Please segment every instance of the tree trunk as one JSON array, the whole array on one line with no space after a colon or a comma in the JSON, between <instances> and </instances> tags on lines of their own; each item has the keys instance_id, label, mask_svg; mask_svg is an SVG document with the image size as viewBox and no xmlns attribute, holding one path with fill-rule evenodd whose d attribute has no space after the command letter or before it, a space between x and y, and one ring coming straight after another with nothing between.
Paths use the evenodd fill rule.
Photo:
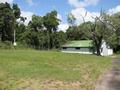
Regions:
<instances>
[{"instance_id":1,"label":"tree trunk","mask_svg":"<svg viewBox=\"0 0 120 90\"><path fill-rule=\"evenodd\" d=\"M97 54L99 57L101 54L101 50L100 52L102 41L102 36L100 37L96 37L98 38L94 40L95 45Z\"/></svg>"},{"instance_id":2,"label":"tree trunk","mask_svg":"<svg viewBox=\"0 0 120 90\"><path fill-rule=\"evenodd\" d=\"M50 47L50 35L48 30L47 32L47 48L49 51Z\"/></svg>"},{"instance_id":3,"label":"tree trunk","mask_svg":"<svg viewBox=\"0 0 120 90\"><path fill-rule=\"evenodd\" d=\"M97 55L100 56L101 55L100 48L99 46L96 47L97 53Z\"/></svg>"},{"instance_id":4,"label":"tree trunk","mask_svg":"<svg viewBox=\"0 0 120 90\"><path fill-rule=\"evenodd\" d=\"M1 41L5 41L6 40L5 37L6 39L5 35L5 31L6 30L2 29Z\"/></svg>"}]
</instances>

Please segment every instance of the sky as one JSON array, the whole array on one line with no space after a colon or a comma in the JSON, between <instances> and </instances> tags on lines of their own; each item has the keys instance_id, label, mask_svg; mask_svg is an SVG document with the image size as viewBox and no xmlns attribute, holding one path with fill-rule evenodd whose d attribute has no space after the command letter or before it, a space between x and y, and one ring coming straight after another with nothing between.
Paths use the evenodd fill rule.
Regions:
<instances>
[{"instance_id":1,"label":"sky","mask_svg":"<svg viewBox=\"0 0 120 90\"><path fill-rule=\"evenodd\" d=\"M77 24L79 24L83 22L82 16L83 17L85 18L85 21L93 21L93 20L92 16L93 17L99 16L101 9L106 11L107 13L111 14L111 15L115 13L120 12L120 0L0 0L0 4L2 1L2 3L7 2L13 4L11 3L15 3L18 4L21 10L21 16L23 16L27 18L26 22L24 23L27 25L29 21L30 21L33 14L42 16L49 12L53 11L51 10L56 10L58 13L57 17L60 19L61 19L60 25L58 26L59 28L59 30L61 30L65 31L69 26L67 22L67 15L70 13L72 13L75 17L77 21ZM87 14L85 13L87 12ZM86 14L86 17L85 15Z\"/></svg>"}]
</instances>

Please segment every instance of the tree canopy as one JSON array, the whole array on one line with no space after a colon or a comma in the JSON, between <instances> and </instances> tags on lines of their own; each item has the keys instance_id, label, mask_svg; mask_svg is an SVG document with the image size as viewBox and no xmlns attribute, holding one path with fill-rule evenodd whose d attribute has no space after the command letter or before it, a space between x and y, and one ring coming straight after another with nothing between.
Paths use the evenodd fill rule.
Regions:
<instances>
[{"instance_id":1,"label":"tree canopy","mask_svg":"<svg viewBox=\"0 0 120 90\"><path fill-rule=\"evenodd\" d=\"M93 44L97 52L97 55L100 55L100 49L103 40L107 42L107 44L113 48L115 52L116 52L120 51L120 12L110 15L105 12L101 12L100 15L95 17L93 22L90 21L86 22L84 17L82 17L84 22L79 25L76 24L76 19L72 13L68 14L68 18L67 19L69 26L69 28L65 31L67 32L59 31L58 30L58 26L60 23L62 21L57 18L58 13L54 10L45 14L44 16L34 15L32 16L32 20L30 21L28 25L24 25L24 23L27 18L25 17L21 17L21 11L18 5L16 4L11 5L8 3L0 3L0 38L1 42L10 41L12 44L13 42L13 32L15 29L16 33L16 38L17 42L19 42L29 47L37 49L49 49L60 48L62 44L63 44L67 41L72 40L93 40ZM17 21L19 19L21 21L23 22L21 23ZM85 15L86 17L87 13L87 11Z\"/></svg>"}]
</instances>

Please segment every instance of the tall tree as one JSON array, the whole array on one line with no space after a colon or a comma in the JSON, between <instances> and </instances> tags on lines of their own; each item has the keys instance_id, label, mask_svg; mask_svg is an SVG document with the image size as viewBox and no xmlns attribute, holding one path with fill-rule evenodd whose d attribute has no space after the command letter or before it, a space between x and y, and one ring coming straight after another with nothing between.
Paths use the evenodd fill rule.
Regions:
<instances>
[{"instance_id":1,"label":"tall tree","mask_svg":"<svg viewBox=\"0 0 120 90\"><path fill-rule=\"evenodd\" d=\"M85 32L83 32L87 35L86 36L90 37L88 38L93 40L93 44L95 47L95 49L97 53L97 55L101 55L101 46L103 42L103 40L106 41L106 38L110 38L111 34L112 31L110 30L106 20L106 16L105 18L106 14L107 13L101 12L100 16L99 17L95 17L94 20L96 21L92 22L84 22L83 25Z\"/></svg>"},{"instance_id":2,"label":"tall tree","mask_svg":"<svg viewBox=\"0 0 120 90\"><path fill-rule=\"evenodd\" d=\"M70 27L74 27L76 24L76 19L72 13L69 13L67 17L67 20Z\"/></svg>"},{"instance_id":3,"label":"tall tree","mask_svg":"<svg viewBox=\"0 0 120 90\"><path fill-rule=\"evenodd\" d=\"M48 13L43 17L44 23L44 25L47 30L48 44L48 49L52 49L53 47L53 40L52 36L53 38L53 33L55 33L56 32L60 21L57 17L57 11L53 11L49 13Z\"/></svg>"},{"instance_id":4,"label":"tall tree","mask_svg":"<svg viewBox=\"0 0 120 90\"><path fill-rule=\"evenodd\" d=\"M15 27L16 21L16 19L18 19L20 15L20 10L16 4L15 5L14 3L12 8L10 4L6 2L7 3L0 3L0 28L1 40L4 41L8 40L9 41L13 41L13 31Z\"/></svg>"},{"instance_id":5,"label":"tall tree","mask_svg":"<svg viewBox=\"0 0 120 90\"><path fill-rule=\"evenodd\" d=\"M31 47L38 49L44 48L43 47L44 42L44 38L45 34L44 36L43 23L43 18L40 16L33 15L32 18L32 19L29 23L26 30L22 36L21 40L22 39L24 42L28 42L26 43Z\"/></svg>"},{"instance_id":6,"label":"tall tree","mask_svg":"<svg viewBox=\"0 0 120 90\"><path fill-rule=\"evenodd\" d=\"M21 42L21 38L24 33L26 30L27 25L26 27L23 23L20 23L16 24L16 30L15 28L16 32L16 41Z\"/></svg>"},{"instance_id":7,"label":"tall tree","mask_svg":"<svg viewBox=\"0 0 120 90\"><path fill-rule=\"evenodd\" d=\"M32 18L33 19L29 22L29 26L35 30L37 32L41 31L42 28L43 30L43 18L40 16L33 15Z\"/></svg>"},{"instance_id":8,"label":"tall tree","mask_svg":"<svg viewBox=\"0 0 120 90\"><path fill-rule=\"evenodd\" d=\"M13 4L12 9L14 11L12 11L14 15L15 19L15 21L20 18L21 11L20 10L20 9L17 4Z\"/></svg>"},{"instance_id":9,"label":"tall tree","mask_svg":"<svg viewBox=\"0 0 120 90\"><path fill-rule=\"evenodd\" d=\"M109 44L113 47L115 52L120 51L120 21L119 23L120 19L120 12L119 12L117 13L116 13L112 15L108 15L106 18L107 24L110 26L108 27L112 30L112 34L110 39L109 37L107 41L108 43Z\"/></svg>"},{"instance_id":10,"label":"tall tree","mask_svg":"<svg viewBox=\"0 0 120 90\"><path fill-rule=\"evenodd\" d=\"M85 22L87 23L83 23L78 26L69 27L66 32L67 38L69 40L82 40L91 39L89 34L89 30L91 26L91 22Z\"/></svg>"},{"instance_id":11,"label":"tall tree","mask_svg":"<svg viewBox=\"0 0 120 90\"><path fill-rule=\"evenodd\" d=\"M13 39L13 35L12 37L14 25L14 15L12 11L12 9L8 3L3 4L5 3L1 3L0 6L0 22L1 36L1 40L4 41L9 40L7 41L12 41Z\"/></svg>"},{"instance_id":12,"label":"tall tree","mask_svg":"<svg viewBox=\"0 0 120 90\"><path fill-rule=\"evenodd\" d=\"M61 47L61 45L63 45L66 41L66 33L62 32L64 31L60 31L58 32L57 32L53 34L54 38L54 42L53 40L54 44L53 42L54 48L58 48L57 49Z\"/></svg>"},{"instance_id":13,"label":"tall tree","mask_svg":"<svg viewBox=\"0 0 120 90\"><path fill-rule=\"evenodd\" d=\"M51 12L53 13L49 13L46 17L46 15L43 17L34 15L33 14L32 19L29 23L25 31L22 35L21 37L22 41L28 45L30 47L37 49L45 49L60 48L60 45L64 43L66 40L66 34L64 32L60 31L58 33L57 28L58 23L59 25L59 20L58 20L56 15L58 14L55 12ZM22 28L22 27L23 26L19 27ZM50 42L47 41L49 40Z\"/></svg>"}]
</instances>

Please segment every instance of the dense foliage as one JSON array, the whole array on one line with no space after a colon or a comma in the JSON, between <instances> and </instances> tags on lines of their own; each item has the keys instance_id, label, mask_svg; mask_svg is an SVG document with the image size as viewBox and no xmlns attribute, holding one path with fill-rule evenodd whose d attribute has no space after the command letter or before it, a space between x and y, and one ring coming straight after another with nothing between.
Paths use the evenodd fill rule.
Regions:
<instances>
[{"instance_id":1,"label":"dense foliage","mask_svg":"<svg viewBox=\"0 0 120 90\"><path fill-rule=\"evenodd\" d=\"M20 42L28 47L34 48L37 49L47 49L60 48L61 44L62 44L66 41L66 37L65 33L61 31L56 31L58 30L58 26L60 22L60 21L57 17L57 11L52 11L48 13L44 16L40 16L34 15L33 14L32 19L26 27L24 24L25 19L26 21L26 17L21 17L20 14L21 16L20 8L15 4L11 5L7 3L1 3L0 6L0 36L1 42L3 42L8 41L10 44L13 43L14 39L13 37L14 29L16 32L16 38L17 42ZM18 18L21 21L19 22L18 23Z\"/></svg>"},{"instance_id":2,"label":"dense foliage","mask_svg":"<svg viewBox=\"0 0 120 90\"><path fill-rule=\"evenodd\" d=\"M104 12L101 12L100 16L98 18L97 15L94 19L94 22L85 22L85 20L83 16L84 23L80 24L81 25L75 26L69 27L69 28L66 33L67 35L67 39L70 40L85 40L90 39L88 40L93 40L93 45L94 45L98 55L100 55L100 50L103 40L106 41L109 46L114 49L114 52L116 52L120 51L120 22L119 24L120 17L120 13L115 13L117 14L110 15Z\"/></svg>"},{"instance_id":3,"label":"dense foliage","mask_svg":"<svg viewBox=\"0 0 120 90\"><path fill-rule=\"evenodd\" d=\"M6 3L5 4L1 3L0 6L0 33L1 41L5 41L8 40L9 41L13 41L13 31L15 27L15 20L19 18L20 16L20 11L17 5L15 4L14 3L12 7L11 8L10 4Z\"/></svg>"},{"instance_id":4,"label":"dense foliage","mask_svg":"<svg viewBox=\"0 0 120 90\"><path fill-rule=\"evenodd\" d=\"M21 11L17 4L10 5L9 3L0 3L0 35L1 43L8 42L10 43L10 46L12 44L14 40L13 35L15 29L16 33L16 41L21 43L27 47L29 47L37 49L57 49L68 40L92 40L98 55L100 55L100 48L103 40L105 40L114 50L116 52L120 51L120 13L116 13L111 15L104 12L101 12L99 17L96 16L94 19L94 22L86 22L84 18L85 17L82 17L84 22L79 25L76 25L76 18L71 14L72 13L68 14L68 21L69 27L67 31L66 32L58 31L58 25L60 24L60 20L57 17L57 11L52 11L43 16L34 15L33 14L32 19L27 26L25 25L24 24L24 23L27 18L28 17L21 17ZM19 23L18 21L19 18Z\"/></svg>"}]
</instances>

